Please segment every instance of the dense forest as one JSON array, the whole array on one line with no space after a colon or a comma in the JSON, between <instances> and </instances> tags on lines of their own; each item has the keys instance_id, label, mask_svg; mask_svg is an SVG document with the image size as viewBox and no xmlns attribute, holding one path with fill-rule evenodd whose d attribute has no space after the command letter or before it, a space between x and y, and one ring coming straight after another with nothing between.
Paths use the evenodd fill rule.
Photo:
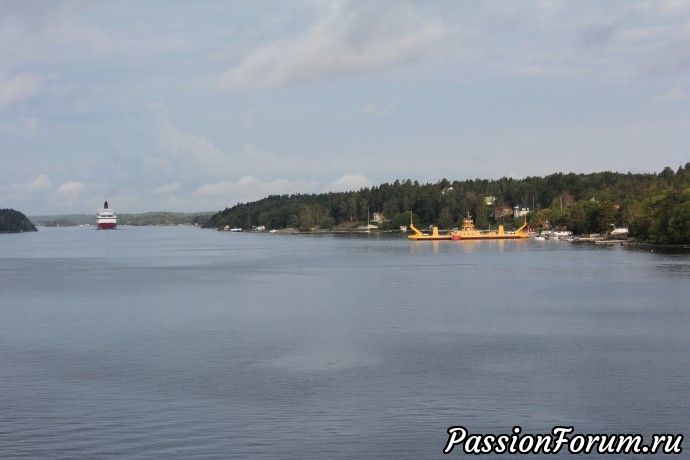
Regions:
<instances>
[{"instance_id":1,"label":"dense forest","mask_svg":"<svg viewBox=\"0 0 690 460\"><path fill-rule=\"evenodd\" d=\"M210 228L238 227L248 229L259 226L271 229L293 228L305 231L356 228L368 223L366 218L377 215L380 230L393 230L409 223L411 216L417 226L438 225L442 230L460 226L464 216L470 213L479 229L502 224L507 227L521 225L526 217L531 228L565 228L581 235L611 231L613 225L629 227L631 236L657 244L690 244L690 162L676 171L667 166L660 173L642 174L603 172L586 174L558 173L543 177L528 177L524 179L503 178L496 180L480 180L450 181L444 178L436 183L420 183L407 179L350 192L303 195L274 195L255 202L238 204L215 214L204 226ZM514 207L530 210L525 217L514 218Z\"/></svg>"},{"instance_id":2,"label":"dense forest","mask_svg":"<svg viewBox=\"0 0 690 460\"><path fill-rule=\"evenodd\" d=\"M37 231L36 227L33 224L24 214L13 209L0 209L0 233L17 233L29 231Z\"/></svg>"}]
</instances>

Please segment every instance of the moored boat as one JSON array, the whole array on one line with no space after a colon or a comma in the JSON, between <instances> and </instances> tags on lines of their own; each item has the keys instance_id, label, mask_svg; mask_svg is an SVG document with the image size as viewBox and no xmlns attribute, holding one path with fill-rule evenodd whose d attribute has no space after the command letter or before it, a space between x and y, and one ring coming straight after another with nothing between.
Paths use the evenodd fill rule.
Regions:
<instances>
[{"instance_id":1,"label":"moored boat","mask_svg":"<svg viewBox=\"0 0 690 460\"><path fill-rule=\"evenodd\" d=\"M97 210L96 214L97 224L97 229L102 230L112 230L116 229L117 219L116 214L114 210L110 209L107 201L105 201L102 209Z\"/></svg>"},{"instance_id":2,"label":"moored boat","mask_svg":"<svg viewBox=\"0 0 690 460\"><path fill-rule=\"evenodd\" d=\"M628 234L629 232L628 228L624 227L616 227L615 224L612 224L613 228L609 235L609 238L614 239L620 240L624 240L628 238Z\"/></svg>"},{"instance_id":3,"label":"moored boat","mask_svg":"<svg viewBox=\"0 0 690 460\"><path fill-rule=\"evenodd\" d=\"M467 217L463 219L463 228L452 232L451 235L452 240L471 240L494 239L521 239L530 237L529 233L522 231L526 226L526 222L514 232L505 232L503 225L500 224L497 231L481 231L476 228L473 222L473 220L468 213Z\"/></svg>"}]
</instances>

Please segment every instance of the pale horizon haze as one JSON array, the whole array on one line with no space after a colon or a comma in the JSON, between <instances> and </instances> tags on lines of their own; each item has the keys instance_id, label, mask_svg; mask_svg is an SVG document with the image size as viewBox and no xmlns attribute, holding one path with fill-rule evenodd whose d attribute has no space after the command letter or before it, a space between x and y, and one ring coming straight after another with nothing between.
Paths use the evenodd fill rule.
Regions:
<instances>
[{"instance_id":1,"label":"pale horizon haze","mask_svg":"<svg viewBox=\"0 0 690 460\"><path fill-rule=\"evenodd\" d=\"M346 1L22 1L0 1L0 208L12 208L29 215L90 214L107 200L120 213L215 211L270 195L354 190L400 179L434 182L440 180L491 179L605 171L656 173L668 166L675 170L690 160L690 1Z\"/></svg>"}]
</instances>

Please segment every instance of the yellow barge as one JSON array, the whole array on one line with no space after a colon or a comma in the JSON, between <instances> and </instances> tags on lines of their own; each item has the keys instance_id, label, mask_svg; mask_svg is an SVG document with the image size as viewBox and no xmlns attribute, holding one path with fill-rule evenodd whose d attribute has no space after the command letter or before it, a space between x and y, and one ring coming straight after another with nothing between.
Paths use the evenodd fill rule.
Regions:
<instances>
[{"instance_id":1,"label":"yellow barge","mask_svg":"<svg viewBox=\"0 0 690 460\"><path fill-rule=\"evenodd\" d=\"M523 231L527 224L526 222L514 232L505 232L503 225L500 224L497 231L481 231L476 229L472 219L468 213L467 217L463 219L463 229L451 232L451 240L471 240L494 239L518 239L529 238L529 234Z\"/></svg>"},{"instance_id":2,"label":"yellow barge","mask_svg":"<svg viewBox=\"0 0 690 460\"><path fill-rule=\"evenodd\" d=\"M463 219L463 228L459 230L455 230L449 233L440 234L437 226L431 226L431 234L425 233L416 228L412 221L412 214L411 212L410 229L414 232L408 236L409 239L420 240L452 240L456 241L494 239L502 240L507 239L522 239L529 238L529 234L523 231L527 224L525 223L514 232L505 232L503 225L500 224L497 231L483 231L477 230L470 215Z\"/></svg>"}]
</instances>

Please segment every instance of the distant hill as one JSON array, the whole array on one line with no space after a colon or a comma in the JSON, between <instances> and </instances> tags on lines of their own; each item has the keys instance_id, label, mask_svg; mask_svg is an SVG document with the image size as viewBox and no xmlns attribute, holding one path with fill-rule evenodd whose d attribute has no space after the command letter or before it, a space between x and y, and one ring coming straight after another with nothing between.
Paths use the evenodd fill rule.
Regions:
<instances>
[{"instance_id":1,"label":"distant hill","mask_svg":"<svg viewBox=\"0 0 690 460\"><path fill-rule=\"evenodd\" d=\"M30 216L30 218L37 226L50 227L67 227L91 224L95 224L95 215L79 214L73 214L69 215L56 215L34 216Z\"/></svg>"},{"instance_id":2,"label":"distant hill","mask_svg":"<svg viewBox=\"0 0 690 460\"><path fill-rule=\"evenodd\" d=\"M0 233L17 233L29 231L37 231L37 229L31 221L21 212L11 209L0 209Z\"/></svg>"},{"instance_id":3,"label":"distant hill","mask_svg":"<svg viewBox=\"0 0 690 460\"><path fill-rule=\"evenodd\" d=\"M132 225L137 226L160 225L204 225L214 213L210 212L185 213L163 212L149 212L140 214L118 214L118 225ZM95 225L96 221L95 214L71 214L69 215L55 215L33 216L30 219L39 226L52 227L64 227L84 225Z\"/></svg>"},{"instance_id":4,"label":"distant hill","mask_svg":"<svg viewBox=\"0 0 690 460\"><path fill-rule=\"evenodd\" d=\"M203 226L214 213L210 212L188 213L158 212L149 212L141 214L118 214L118 224L141 226L154 225L196 225Z\"/></svg>"}]
</instances>

